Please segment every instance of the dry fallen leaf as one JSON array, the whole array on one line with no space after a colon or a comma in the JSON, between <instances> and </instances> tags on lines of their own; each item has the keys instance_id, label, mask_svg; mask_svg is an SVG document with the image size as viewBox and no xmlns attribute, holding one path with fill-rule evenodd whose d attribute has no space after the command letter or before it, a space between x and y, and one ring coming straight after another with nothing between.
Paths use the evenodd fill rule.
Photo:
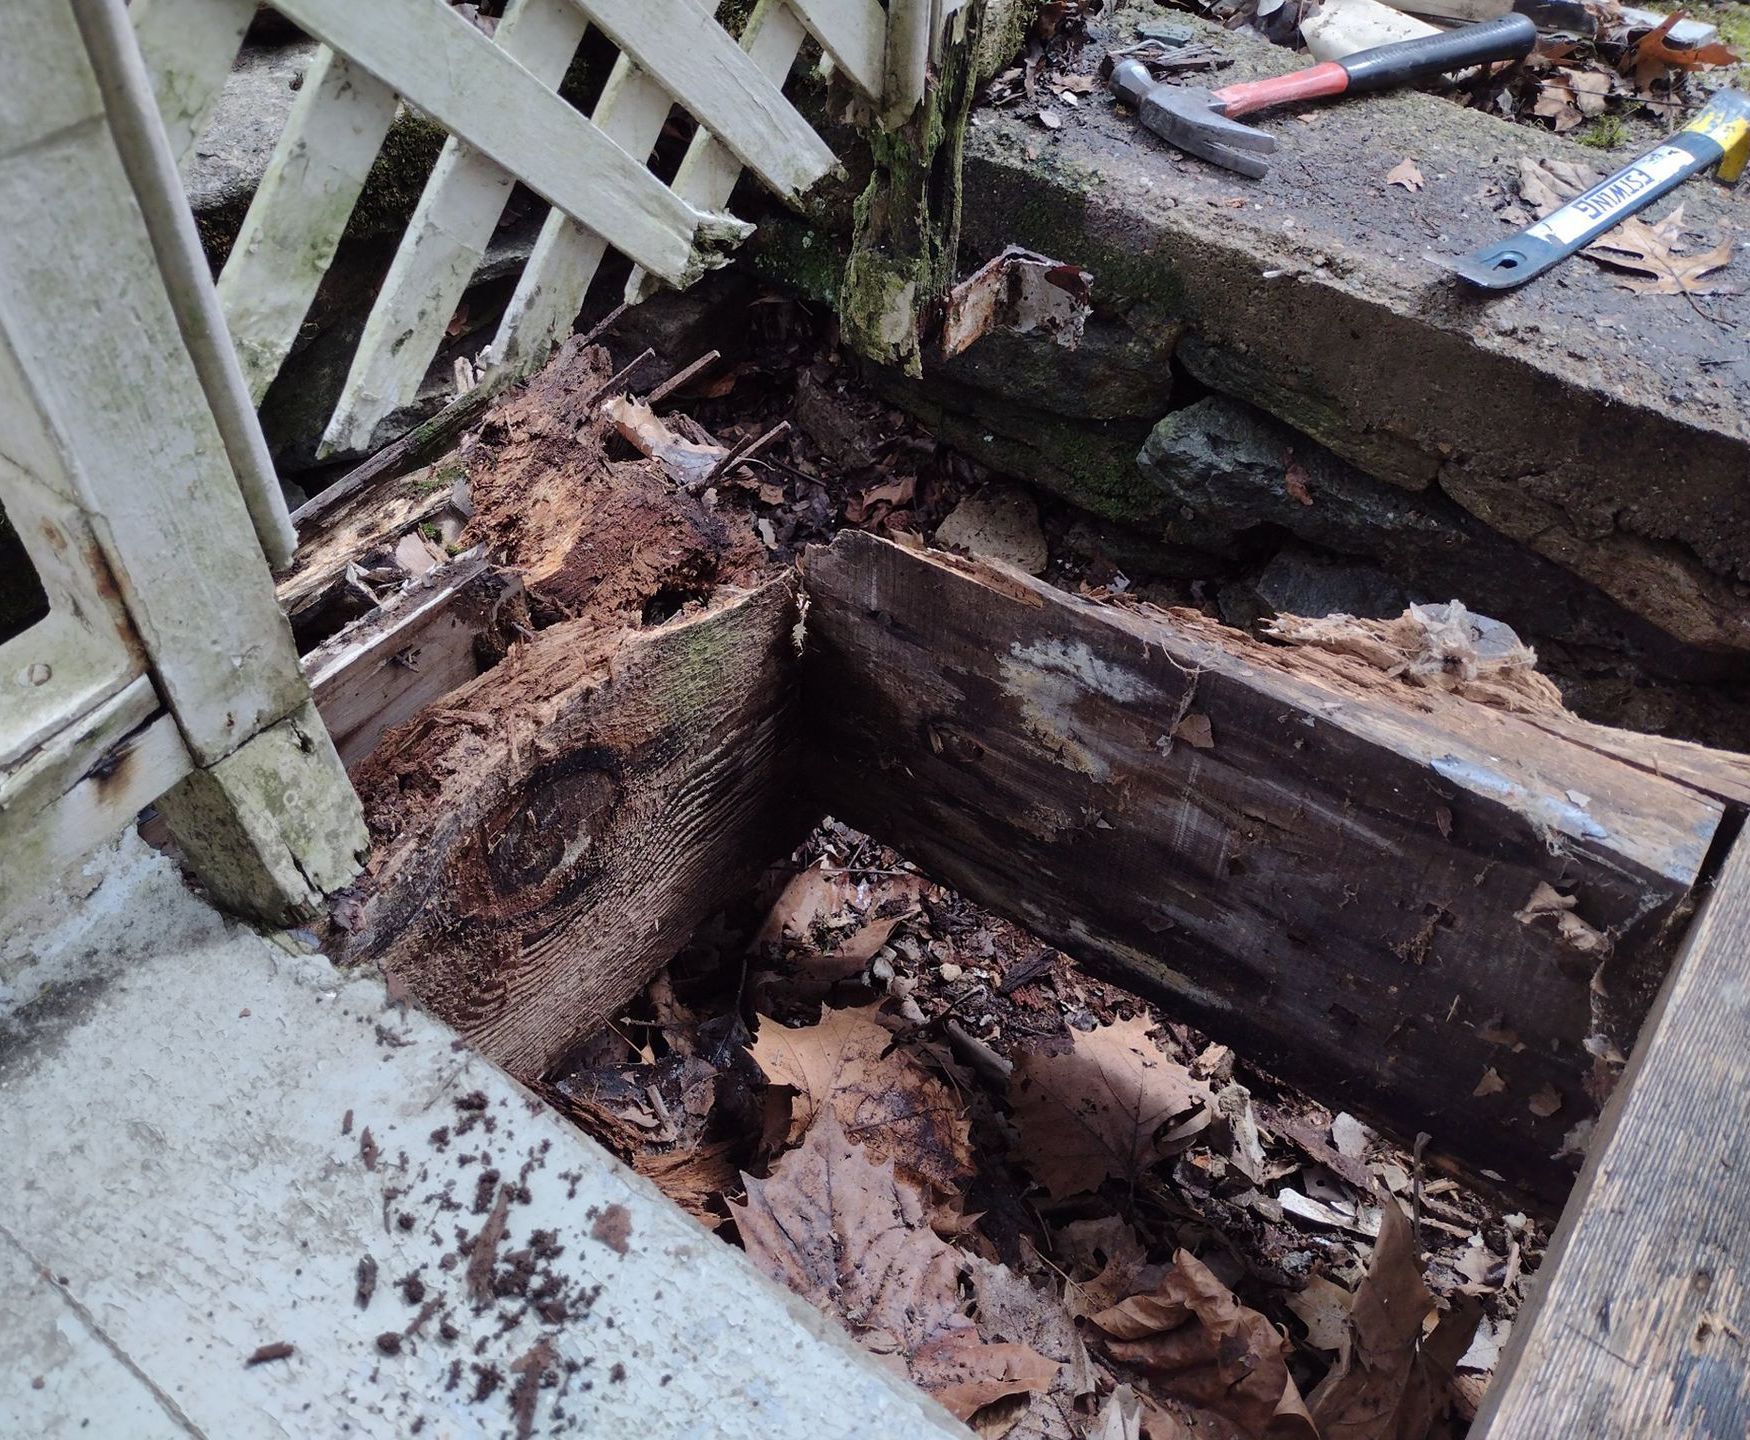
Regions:
<instances>
[{"instance_id":1,"label":"dry fallen leaf","mask_svg":"<svg viewBox=\"0 0 1750 1440\"><path fill-rule=\"evenodd\" d=\"M1020 1155L1054 1200L1093 1189L1110 1177L1132 1180L1151 1163L1208 1125L1214 1101L1209 1087L1161 1051L1148 1035L1150 1021L1140 1017L1088 1032L1072 1031L1072 1049L1064 1055L1026 1054L1017 1059L1008 1094L1020 1131Z\"/></svg>"},{"instance_id":2,"label":"dry fallen leaf","mask_svg":"<svg viewBox=\"0 0 1750 1440\"><path fill-rule=\"evenodd\" d=\"M1353 1297L1349 1291L1322 1276L1312 1275L1301 1290L1287 1297L1286 1306L1307 1326L1307 1344L1317 1349L1334 1352L1340 1350L1346 1338Z\"/></svg>"},{"instance_id":3,"label":"dry fallen leaf","mask_svg":"<svg viewBox=\"0 0 1750 1440\"><path fill-rule=\"evenodd\" d=\"M1741 57L1724 43L1716 41L1696 47L1674 48L1665 43L1668 32L1684 14L1680 8L1646 34L1625 55L1621 64L1622 72L1633 76L1637 90L1648 94L1653 82L1664 77L1669 69L1687 70L1703 67L1736 64Z\"/></svg>"},{"instance_id":4,"label":"dry fallen leaf","mask_svg":"<svg viewBox=\"0 0 1750 1440\"><path fill-rule=\"evenodd\" d=\"M890 1160L877 1164L847 1138L831 1108L823 1110L801 1147L780 1157L768 1179L743 1176L748 1199L730 1210L747 1254L762 1271L823 1312L840 1320L867 1351L904 1360L914 1380L962 1419L1005 1395L1049 1389L1060 1366L1022 1344L986 1344L962 1309L958 1286L963 1258L929 1229L927 1197L897 1176Z\"/></svg>"},{"instance_id":5,"label":"dry fallen leaf","mask_svg":"<svg viewBox=\"0 0 1750 1440\"><path fill-rule=\"evenodd\" d=\"M603 407L620 435L642 453L656 460L673 481L681 485L701 484L729 454L723 447L706 445L679 436L644 403L625 396L618 396L609 400Z\"/></svg>"},{"instance_id":6,"label":"dry fallen leaf","mask_svg":"<svg viewBox=\"0 0 1750 1440\"><path fill-rule=\"evenodd\" d=\"M1098 1389L1098 1377L1081 1335L1063 1301L1005 1266L975 1256L967 1258L974 1314L980 1334L988 1341L1022 1345L1059 1366L1049 1386L1004 1401L1000 1433L1009 1440L1075 1440L1081 1433L1078 1403Z\"/></svg>"},{"instance_id":7,"label":"dry fallen leaf","mask_svg":"<svg viewBox=\"0 0 1750 1440\"><path fill-rule=\"evenodd\" d=\"M785 886L754 939L754 946L780 943L784 938L805 939L815 923L848 903L853 889L842 876L829 876L816 866L810 866L797 874Z\"/></svg>"},{"instance_id":8,"label":"dry fallen leaf","mask_svg":"<svg viewBox=\"0 0 1750 1440\"><path fill-rule=\"evenodd\" d=\"M861 968L866 966L887 942L902 917L897 916L870 920L835 947L831 957L847 967Z\"/></svg>"},{"instance_id":9,"label":"dry fallen leaf","mask_svg":"<svg viewBox=\"0 0 1750 1440\"><path fill-rule=\"evenodd\" d=\"M1141 1401L1129 1384L1119 1384L1112 1392L1089 1434L1089 1440L1141 1440L1143 1414Z\"/></svg>"},{"instance_id":10,"label":"dry fallen leaf","mask_svg":"<svg viewBox=\"0 0 1750 1440\"><path fill-rule=\"evenodd\" d=\"M1567 79L1577 107L1584 116L1593 117L1603 113L1608 107L1608 97L1614 88L1612 76L1604 70L1572 70L1567 73Z\"/></svg>"},{"instance_id":11,"label":"dry fallen leaf","mask_svg":"<svg viewBox=\"0 0 1750 1440\"><path fill-rule=\"evenodd\" d=\"M1624 278L1617 283L1639 294L1701 294L1738 293L1733 289L1723 289L1719 282L1704 278L1728 266L1735 246L1729 234L1713 249L1693 255L1676 255L1671 248L1682 210L1681 205L1666 221L1651 227L1632 217L1586 250L1594 258L1639 272L1650 278Z\"/></svg>"},{"instance_id":12,"label":"dry fallen leaf","mask_svg":"<svg viewBox=\"0 0 1750 1440\"><path fill-rule=\"evenodd\" d=\"M1565 134L1578 126L1584 118L1566 74L1562 74L1541 83L1533 111L1539 117L1551 120L1556 133Z\"/></svg>"},{"instance_id":13,"label":"dry fallen leaf","mask_svg":"<svg viewBox=\"0 0 1750 1440\"><path fill-rule=\"evenodd\" d=\"M1481 1098L1502 1092L1506 1087L1505 1081L1493 1067L1486 1067L1473 1092L1473 1097Z\"/></svg>"},{"instance_id":14,"label":"dry fallen leaf","mask_svg":"<svg viewBox=\"0 0 1750 1440\"><path fill-rule=\"evenodd\" d=\"M1546 1082L1529 1100L1529 1108L1531 1113L1541 1118L1547 1118L1554 1115L1562 1108L1563 1097L1553 1086Z\"/></svg>"},{"instance_id":15,"label":"dry fallen leaf","mask_svg":"<svg viewBox=\"0 0 1750 1440\"><path fill-rule=\"evenodd\" d=\"M864 491L846 506L846 519L855 525L873 517L877 506L897 507L907 505L914 499L917 485L917 477L913 475L881 484Z\"/></svg>"},{"instance_id":16,"label":"dry fallen leaf","mask_svg":"<svg viewBox=\"0 0 1750 1440\"><path fill-rule=\"evenodd\" d=\"M1211 721L1207 715L1200 712L1190 712L1180 719L1173 731L1174 738L1182 740L1197 749L1211 749L1214 745Z\"/></svg>"},{"instance_id":17,"label":"dry fallen leaf","mask_svg":"<svg viewBox=\"0 0 1750 1440\"><path fill-rule=\"evenodd\" d=\"M1145 1375L1157 1397L1216 1414L1250 1435L1317 1440L1317 1433L1286 1366L1287 1344L1266 1317L1242 1305L1211 1271L1187 1251L1180 1250L1154 1293L1134 1296L1090 1318L1092 1325L1107 1336L1102 1348L1121 1364L1133 1366Z\"/></svg>"},{"instance_id":18,"label":"dry fallen leaf","mask_svg":"<svg viewBox=\"0 0 1750 1440\"><path fill-rule=\"evenodd\" d=\"M1308 1398L1308 1407L1324 1440L1423 1440L1449 1407L1449 1381L1457 1361L1469 1345L1481 1311L1468 1301L1443 1314L1433 1333L1424 1338L1424 1323L1436 1304L1423 1279L1420 1259L1410 1221L1395 1200L1385 1203L1379 1239L1368 1270L1354 1296L1347 1339L1332 1370Z\"/></svg>"},{"instance_id":19,"label":"dry fallen leaf","mask_svg":"<svg viewBox=\"0 0 1750 1440\"><path fill-rule=\"evenodd\" d=\"M1421 191L1425 183L1424 176L1412 158L1406 158L1387 173L1385 186L1399 186L1409 192L1414 193Z\"/></svg>"},{"instance_id":20,"label":"dry fallen leaf","mask_svg":"<svg viewBox=\"0 0 1750 1440\"><path fill-rule=\"evenodd\" d=\"M1148 1263L1146 1250L1129 1223L1116 1215L1074 1221L1056 1232L1056 1250L1071 1279L1064 1300L1070 1315L1079 1318L1108 1308L1139 1289L1143 1272Z\"/></svg>"},{"instance_id":21,"label":"dry fallen leaf","mask_svg":"<svg viewBox=\"0 0 1750 1440\"><path fill-rule=\"evenodd\" d=\"M973 1171L969 1123L953 1093L906 1052L892 1048L892 1034L873 1018L874 1010L828 1010L817 1025L792 1030L761 1016L752 1056L773 1085L787 1085L795 1090L788 1137L792 1143L801 1138L823 1111L831 1110L850 1139L869 1148L872 1159L896 1161L902 1174L948 1195Z\"/></svg>"},{"instance_id":22,"label":"dry fallen leaf","mask_svg":"<svg viewBox=\"0 0 1750 1440\"><path fill-rule=\"evenodd\" d=\"M1560 943L1579 956L1596 959L1608 954L1612 947L1609 937L1584 920L1576 913L1577 897L1559 893L1546 882L1539 881L1522 909L1513 917L1524 925L1535 926L1548 922L1554 929Z\"/></svg>"}]
</instances>

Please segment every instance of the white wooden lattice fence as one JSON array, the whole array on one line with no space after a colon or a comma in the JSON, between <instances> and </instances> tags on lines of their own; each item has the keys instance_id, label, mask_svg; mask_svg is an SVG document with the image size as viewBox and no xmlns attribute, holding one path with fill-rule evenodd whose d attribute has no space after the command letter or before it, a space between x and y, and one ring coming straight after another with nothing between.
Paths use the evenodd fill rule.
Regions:
<instances>
[{"instance_id":1,"label":"white wooden lattice fence","mask_svg":"<svg viewBox=\"0 0 1750 1440\"><path fill-rule=\"evenodd\" d=\"M681 287L723 259L750 228L722 210L744 168L782 198L793 199L835 168L837 160L780 88L810 35L861 95L882 111L908 110L922 93L930 27L960 8L954 0L759 0L736 41L700 0L511 0L491 38L439 0L271 0L277 9L322 43L217 285L251 395L259 402L288 354L401 102L414 107L451 133L372 310L322 445L329 453L366 450L383 419L415 397L517 180L553 206L488 352L492 369L517 375L535 367L570 329L608 248L635 262L629 298L646 293L650 277ZM212 114L256 3L252 0L134 0L131 12L166 130L179 160L191 150ZM555 93L589 27L598 28L620 52L604 90L588 118ZM699 125L673 184L662 184L646 163L676 103Z\"/></svg>"},{"instance_id":2,"label":"white wooden lattice fence","mask_svg":"<svg viewBox=\"0 0 1750 1440\"><path fill-rule=\"evenodd\" d=\"M207 273L177 171L209 123L258 3L248 0L0 0L0 442L0 495L50 599L49 616L0 644L0 910L157 798L212 891L242 908L283 920L350 875L364 838L357 805L312 704L270 577L297 542L253 411L287 357L399 106L412 106L451 134L371 313L324 442L333 450L366 448L389 413L413 399L517 181L553 206L489 353L500 376L531 370L569 330L609 247L632 259L631 298L657 280L683 286L724 257L750 228L722 210L743 170L792 200L833 169L837 161L780 88L810 38L889 125L916 110L934 44L965 0L758 0L737 41L699 0L512 0L491 39L441 0L271 0L321 45L216 286ZM556 90L590 26L610 39L619 56L592 116L580 115ZM646 163L676 103L699 123L673 184L661 183Z\"/></svg>"},{"instance_id":3,"label":"white wooden lattice fence","mask_svg":"<svg viewBox=\"0 0 1750 1440\"><path fill-rule=\"evenodd\" d=\"M359 807L314 708L267 563L289 555L294 539L120 0L6 0L0 7L0 358L0 497L48 597L48 617L0 643L0 915L157 800L215 896L280 923L310 911L322 892L350 878L366 840Z\"/></svg>"}]
</instances>

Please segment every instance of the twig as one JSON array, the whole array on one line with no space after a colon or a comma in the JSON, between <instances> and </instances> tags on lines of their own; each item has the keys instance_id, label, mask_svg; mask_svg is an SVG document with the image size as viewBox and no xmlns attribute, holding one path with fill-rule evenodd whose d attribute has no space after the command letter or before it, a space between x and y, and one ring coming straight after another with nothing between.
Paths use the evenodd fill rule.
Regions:
<instances>
[{"instance_id":1,"label":"twig","mask_svg":"<svg viewBox=\"0 0 1750 1440\"><path fill-rule=\"evenodd\" d=\"M1423 1155L1425 1147L1432 1138L1427 1132L1419 1132L1415 1139L1413 1152L1412 1199L1412 1230L1419 1255L1423 1248L1421 1229L1422 1223L1424 1170Z\"/></svg>"},{"instance_id":2,"label":"twig","mask_svg":"<svg viewBox=\"0 0 1750 1440\"><path fill-rule=\"evenodd\" d=\"M662 382L650 392L646 403L653 407L690 381L721 358L720 352L714 349L709 351Z\"/></svg>"},{"instance_id":3,"label":"twig","mask_svg":"<svg viewBox=\"0 0 1750 1440\"><path fill-rule=\"evenodd\" d=\"M1013 1064L985 1043L969 1033L956 1020L948 1019L945 1027L951 1046L971 1068L994 1085L1006 1087L1012 1075Z\"/></svg>"},{"instance_id":4,"label":"twig","mask_svg":"<svg viewBox=\"0 0 1750 1440\"><path fill-rule=\"evenodd\" d=\"M687 487L690 493L700 493L717 479L730 473L738 466L789 432L791 427L790 421L783 421L756 438L739 443L700 480Z\"/></svg>"},{"instance_id":5,"label":"twig","mask_svg":"<svg viewBox=\"0 0 1750 1440\"><path fill-rule=\"evenodd\" d=\"M679 1137L674 1125L671 1114L662 1096L658 1085L651 1083L644 1088L666 1133L665 1140L671 1141Z\"/></svg>"},{"instance_id":6,"label":"twig","mask_svg":"<svg viewBox=\"0 0 1750 1440\"><path fill-rule=\"evenodd\" d=\"M647 348L620 370L616 372L585 400L584 409L588 410L611 393L622 387L631 375L644 364L655 357L654 348Z\"/></svg>"},{"instance_id":7,"label":"twig","mask_svg":"<svg viewBox=\"0 0 1750 1440\"><path fill-rule=\"evenodd\" d=\"M623 317L631 307L630 303L623 302L611 311L582 337L582 345L586 346L594 343Z\"/></svg>"}]
</instances>

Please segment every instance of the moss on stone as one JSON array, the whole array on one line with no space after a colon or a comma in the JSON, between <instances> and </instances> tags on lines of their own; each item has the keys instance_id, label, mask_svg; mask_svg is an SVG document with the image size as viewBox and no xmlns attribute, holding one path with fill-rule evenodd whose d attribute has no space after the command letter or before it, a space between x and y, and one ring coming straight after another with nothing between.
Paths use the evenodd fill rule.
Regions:
<instances>
[{"instance_id":1,"label":"moss on stone","mask_svg":"<svg viewBox=\"0 0 1750 1440\"><path fill-rule=\"evenodd\" d=\"M1034 483L1099 517L1130 525L1157 536L1164 533L1168 504L1160 489L1139 470L1135 460L1150 427L1147 421L1128 419L1105 421L1072 419L1033 407L1013 406L985 391L975 391L935 376L921 383L893 369L871 370L870 377L883 397L915 414L936 435L989 469Z\"/></svg>"},{"instance_id":2,"label":"moss on stone","mask_svg":"<svg viewBox=\"0 0 1750 1440\"><path fill-rule=\"evenodd\" d=\"M805 299L832 306L838 303L844 282L847 253L842 235L792 215L776 215L761 224L749 244L744 247L739 258L762 278L785 287Z\"/></svg>"},{"instance_id":3,"label":"moss on stone","mask_svg":"<svg viewBox=\"0 0 1750 1440\"><path fill-rule=\"evenodd\" d=\"M343 240L386 233L404 226L416 207L449 133L423 115L404 109L388 132L349 218Z\"/></svg>"}]
</instances>

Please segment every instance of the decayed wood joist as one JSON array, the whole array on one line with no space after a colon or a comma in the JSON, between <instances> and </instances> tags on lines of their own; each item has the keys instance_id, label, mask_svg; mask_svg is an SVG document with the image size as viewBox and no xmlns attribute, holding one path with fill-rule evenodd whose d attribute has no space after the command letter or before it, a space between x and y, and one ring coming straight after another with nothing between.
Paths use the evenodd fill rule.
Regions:
<instances>
[{"instance_id":1,"label":"decayed wood joist","mask_svg":"<svg viewBox=\"0 0 1750 1440\"><path fill-rule=\"evenodd\" d=\"M562 622L539 633L478 679L393 732L355 773L375 844L365 881L337 907L336 959L374 960L429 1009L518 1076L537 1076L634 996L705 918L747 891L762 869L799 839L794 739L797 606L793 581L786 576L693 617L650 630L599 634L588 620Z\"/></svg>"},{"instance_id":2,"label":"decayed wood joist","mask_svg":"<svg viewBox=\"0 0 1750 1440\"><path fill-rule=\"evenodd\" d=\"M849 533L809 556L806 709L815 787L826 808L904 852L926 870L1334 1103L1363 1110L1469 1165L1558 1196L1578 1162L1554 1159L1571 1127L1594 1114L1596 1051L1626 1050L1661 980L1723 811L1716 799L1495 709L1377 676L1370 682L1184 614L1098 606L1022 576Z\"/></svg>"}]
</instances>

